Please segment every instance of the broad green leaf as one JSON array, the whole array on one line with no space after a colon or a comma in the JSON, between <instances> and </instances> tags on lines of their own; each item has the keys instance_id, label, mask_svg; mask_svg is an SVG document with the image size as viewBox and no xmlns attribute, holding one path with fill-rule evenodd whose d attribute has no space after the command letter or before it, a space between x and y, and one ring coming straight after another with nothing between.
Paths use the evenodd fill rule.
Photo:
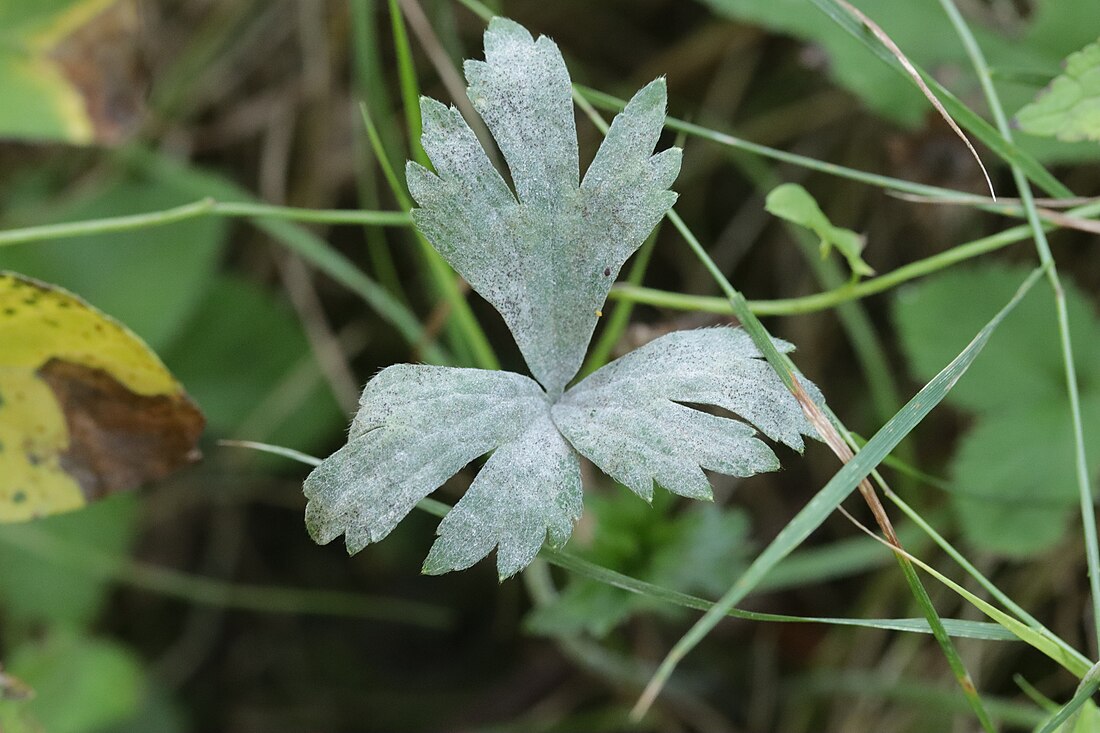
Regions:
<instances>
[{"instance_id":1,"label":"broad green leaf","mask_svg":"<svg viewBox=\"0 0 1100 733\"><path fill-rule=\"evenodd\" d=\"M466 62L470 99L492 132L509 166L516 194L493 167L477 139L458 111L428 99L422 100L423 144L436 170L435 174L412 162L406 170L410 191L421 207L412 212L417 225L446 260L503 315L533 373L551 395L557 395L577 373L607 295L621 267L674 202L677 195L667 190L679 171L680 153L676 148L651 156L663 124L666 94L661 78L644 87L617 118L584 178L580 182L576 133L569 77L557 46L545 36L535 41L525 29L509 20L494 18L485 34L486 62Z\"/></svg>"},{"instance_id":2,"label":"broad green leaf","mask_svg":"<svg viewBox=\"0 0 1100 733\"><path fill-rule=\"evenodd\" d=\"M976 419L962 436L950 465L952 503L966 538L983 549L1015 557L1026 557L1050 548L1063 538L1069 517L1078 503L1069 401L1066 394L1053 298L1049 288L1038 288L1023 300L949 398L955 405L977 413ZM916 376L923 379L937 359L966 341L976 324L1011 294L1027 271L997 264L971 268L958 268L901 291L893 307L902 345ZM1100 323L1088 298L1069 281L1064 285L1081 391L1082 414L1087 434L1100 428ZM1091 454L1089 467L1093 476L1100 472L1100 454Z\"/></svg>"},{"instance_id":3,"label":"broad green leaf","mask_svg":"<svg viewBox=\"0 0 1100 733\"><path fill-rule=\"evenodd\" d=\"M846 260L853 276L858 277L873 275L875 271L860 257L865 244L865 237L851 230L834 226L820 208L815 199L799 184L787 183L777 187L768 194L765 204L766 210L776 216L809 229L815 233L821 241L821 254L823 258L827 256L831 248L835 247Z\"/></svg>"},{"instance_id":4,"label":"broad green leaf","mask_svg":"<svg viewBox=\"0 0 1100 733\"><path fill-rule=\"evenodd\" d=\"M109 640L82 637L56 629L43 640L30 642L14 649L8 660L10 671L28 684L35 692L35 697L26 703L27 712L49 733L94 733L116 724L122 723L138 711L144 692L144 675L135 653Z\"/></svg>"},{"instance_id":5,"label":"broad green leaf","mask_svg":"<svg viewBox=\"0 0 1100 733\"><path fill-rule=\"evenodd\" d=\"M135 535L138 504L131 495L120 495L91 505L80 511L45 518L30 525L20 524L0 525L0 554L5 559L0 565L0 608L5 618L38 624L47 621L75 627L85 626L95 620L102 608L111 586L104 578L73 567L44 553L33 553L20 547L20 538L30 533L41 533L118 557L124 556Z\"/></svg>"},{"instance_id":6,"label":"broad green leaf","mask_svg":"<svg viewBox=\"0 0 1100 733\"><path fill-rule=\"evenodd\" d=\"M553 408L554 421L574 447L606 473L648 501L652 497L654 481L673 493L697 499L710 499L712 490L702 468L738 477L778 469L779 460L748 423L704 413L680 403L712 405L736 413L769 437L801 452L803 435L814 435L794 397L787 390L742 329L716 328L667 334L605 366L568 391ZM788 352L794 347L780 342L780 348Z\"/></svg>"},{"instance_id":7,"label":"broad green leaf","mask_svg":"<svg viewBox=\"0 0 1100 733\"><path fill-rule=\"evenodd\" d=\"M431 573L470 565L499 544L498 568L504 577L530 562L550 530L554 542L564 542L579 511L579 468L572 450L546 440L560 441L548 423L550 405L540 387L530 379L514 373L426 366L398 365L385 369L367 384L346 445L312 472L305 482L307 527L315 540L324 544L343 533L350 554L384 538L418 502L473 460L493 450L499 450L483 470L488 472L456 506L456 519L439 529L442 535L426 565ZM509 502L507 523L498 521L503 502Z\"/></svg>"},{"instance_id":8,"label":"broad green leaf","mask_svg":"<svg viewBox=\"0 0 1100 733\"><path fill-rule=\"evenodd\" d=\"M1049 87L1040 92L1034 101L1022 108L1016 115L1016 122L1023 131L1036 135L1048 137L1052 136L1067 142L1087 140L1100 141L1100 42L1095 42L1070 55L1065 61L1063 73L1053 79Z\"/></svg>"}]
</instances>

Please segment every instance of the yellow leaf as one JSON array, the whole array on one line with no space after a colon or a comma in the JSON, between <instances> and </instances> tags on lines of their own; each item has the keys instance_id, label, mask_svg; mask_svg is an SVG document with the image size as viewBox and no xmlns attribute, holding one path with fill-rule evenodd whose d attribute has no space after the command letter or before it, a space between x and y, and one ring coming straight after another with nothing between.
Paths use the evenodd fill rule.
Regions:
<instances>
[{"instance_id":1,"label":"yellow leaf","mask_svg":"<svg viewBox=\"0 0 1100 733\"><path fill-rule=\"evenodd\" d=\"M20 521L72 509L116 491L127 490L164 477L198 457L196 444L204 424L203 416L160 360L135 334L69 292L13 273L0 272L0 435L0 521Z\"/></svg>"}]
</instances>

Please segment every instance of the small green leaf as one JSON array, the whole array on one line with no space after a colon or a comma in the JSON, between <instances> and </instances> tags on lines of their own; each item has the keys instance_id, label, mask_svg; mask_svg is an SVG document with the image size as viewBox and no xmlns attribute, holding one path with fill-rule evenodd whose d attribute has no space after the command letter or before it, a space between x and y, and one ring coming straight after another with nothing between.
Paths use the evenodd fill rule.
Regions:
<instances>
[{"instance_id":1,"label":"small green leaf","mask_svg":"<svg viewBox=\"0 0 1100 733\"><path fill-rule=\"evenodd\" d=\"M826 257L833 246L845 258L854 277L873 276L874 270L860 257L865 244L865 237L851 230L833 225L822 211L816 201L804 188L797 184L787 183L777 187L768 194L765 205L767 211L778 217L811 230L820 238L822 258Z\"/></svg>"},{"instance_id":2,"label":"small green leaf","mask_svg":"<svg viewBox=\"0 0 1100 733\"><path fill-rule=\"evenodd\" d=\"M1016 123L1022 130L1031 134L1072 142L1087 140L1100 141L1100 40L1072 54L1065 60L1063 73L1053 79L1050 85L1039 93L1035 100L1021 109L1016 116Z\"/></svg>"},{"instance_id":3,"label":"small green leaf","mask_svg":"<svg viewBox=\"0 0 1100 733\"><path fill-rule=\"evenodd\" d=\"M35 691L35 696L25 704L28 714L50 733L93 733L124 722L138 711L144 692L144 675L136 655L128 649L110 641L78 636L66 631L53 630L44 640L27 643L14 649L10 657L10 671L24 681Z\"/></svg>"}]
</instances>

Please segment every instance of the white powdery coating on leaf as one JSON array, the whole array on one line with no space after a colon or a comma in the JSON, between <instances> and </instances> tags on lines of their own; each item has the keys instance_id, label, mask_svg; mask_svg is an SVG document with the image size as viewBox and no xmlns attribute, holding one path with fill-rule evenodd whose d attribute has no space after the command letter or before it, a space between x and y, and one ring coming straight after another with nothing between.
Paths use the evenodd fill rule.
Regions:
<instances>
[{"instance_id":1,"label":"white powdery coating on leaf","mask_svg":"<svg viewBox=\"0 0 1100 733\"><path fill-rule=\"evenodd\" d=\"M324 545L343 533L349 554L385 537L420 501L473 460L520 437L530 426L547 417L549 406L543 391L533 380L515 373L399 364L381 371L363 390L360 410L353 422L347 444L319 465L305 481L307 527L314 540Z\"/></svg>"},{"instance_id":2,"label":"white powdery coating on leaf","mask_svg":"<svg viewBox=\"0 0 1100 733\"><path fill-rule=\"evenodd\" d=\"M569 77L558 48L548 37L535 41L525 29L511 21L496 18L485 34L486 60L465 63L470 98L503 152L517 190L514 196L459 113L431 100L422 100L423 145L436 169L436 175L413 162L406 167L409 189L421 208L413 211L414 222L445 259L502 314L533 374L553 397L559 393L579 369L605 299L621 267L676 200L676 194L667 190L680 170L680 151L674 148L652 156L664 120L666 96L663 78L641 89L614 122L583 182L578 187L579 165Z\"/></svg>"},{"instance_id":3,"label":"white powdery coating on leaf","mask_svg":"<svg viewBox=\"0 0 1100 733\"><path fill-rule=\"evenodd\" d=\"M538 419L517 439L498 448L488 460L464 496L439 525L437 539L424 565L425 573L438 574L470 567L496 547L499 578L503 580L528 566L548 538L552 546L559 547L567 541L582 510L582 489L578 456L560 434L547 413Z\"/></svg>"},{"instance_id":4,"label":"white powdery coating on leaf","mask_svg":"<svg viewBox=\"0 0 1100 733\"><path fill-rule=\"evenodd\" d=\"M602 368L568 391L552 409L553 420L572 445L607 474L648 500L652 495L654 481L673 493L695 498L710 498L710 486L701 468L739 477L779 468L778 460L750 426L736 420L710 415L678 403L683 402L710 405L728 410L756 425L764 434L801 452L803 446L802 435L815 435L798 404L743 330L730 327L668 333ZM783 352L794 347L777 340L776 345ZM816 398L817 390L808 384L807 391Z\"/></svg>"}]
</instances>

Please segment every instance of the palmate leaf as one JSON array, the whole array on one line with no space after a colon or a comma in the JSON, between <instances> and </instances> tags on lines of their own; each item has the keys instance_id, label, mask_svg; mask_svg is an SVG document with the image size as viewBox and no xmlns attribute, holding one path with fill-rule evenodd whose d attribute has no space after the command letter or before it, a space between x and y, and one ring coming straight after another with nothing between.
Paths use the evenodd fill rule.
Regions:
<instances>
[{"instance_id":1,"label":"palmate leaf","mask_svg":"<svg viewBox=\"0 0 1100 733\"><path fill-rule=\"evenodd\" d=\"M502 314L532 372L551 395L558 395L579 370L602 305L621 267L674 202L677 194L667 190L680 169L680 150L673 148L651 157L664 121L666 94L662 78L641 89L615 122L580 185L576 132L568 73L556 45L545 36L536 41L519 24L497 17L485 34L486 62L466 61L470 98L492 132L510 168L517 194L511 191L458 111L427 99L422 101L423 145L438 174L410 162L406 174L411 193L421 207L412 213L416 224L445 259Z\"/></svg>"},{"instance_id":2,"label":"palmate leaf","mask_svg":"<svg viewBox=\"0 0 1100 733\"><path fill-rule=\"evenodd\" d=\"M467 568L495 550L501 579L528 565L547 539L554 547L565 543L582 511L580 454L648 500L655 482L680 495L708 499L712 493L704 468L741 477L778 468L778 460L750 423L772 439L799 450L812 431L795 400L741 329L720 328L670 334L604 367L562 394L581 364L603 302L620 267L674 202L675 194L667 190L679 169L679 150L652 155L664 119L665 89L660 79L642 89L615 121L581 184L568 75L556 46L547 38L534 39L517 23L493 19L485 37L487 61L466 63L471 99L491 130L510 167L516 193L504 181L459 113L429 100L423 101L424 144L437 172L409 164L409 187L420 206L413 218L435 248L503 315L537 381L514 373L406 365L385 368L365 387L347 444L317 467L305 482L307 528L323 544L343 534L350 553L385 537L418 502L472 461L492 453L464 496L441 523L423 570L432 574ZM714 415L683 403L707 405L737 413L746 421Z\"/></svg>"}]
</instances>

